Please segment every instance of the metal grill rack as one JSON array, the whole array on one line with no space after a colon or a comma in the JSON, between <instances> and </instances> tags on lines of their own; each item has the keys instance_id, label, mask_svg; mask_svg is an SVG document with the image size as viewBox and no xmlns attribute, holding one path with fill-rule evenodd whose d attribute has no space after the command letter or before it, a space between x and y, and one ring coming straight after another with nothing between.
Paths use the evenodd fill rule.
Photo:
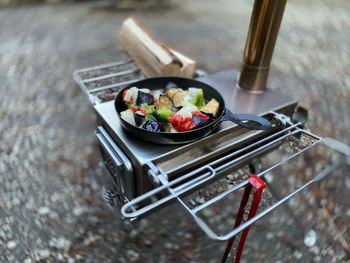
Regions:
<instances>
[{"instance_id":1,"label":"metal grill rack","mask_svg":"<svg viewBox=\"0 0 350 263\"><path fill-rule=\"evenodd\" d=\"M90 102L94 105L103 102L111 100L114 98L119 89L135 81L140 80L144 78L139 69L131 59L127 58L128 59L123 60L113 63L105 64L93 67L76 70L73 74L74 79L83 91L84 93L88 95Z\"/></svg>"},{"instance_id":2,"label":"metal grill rack","mask_svg":"<svg viewBox=\"0 0 350 263\"><path fill-rule=\"evenodd\" d=\"M174 199L179 202L208 236L214 239L222 241L227 240L234 236L279 206L286 202L295 195L312 184L324 178L338 168L346 164L350 155L349 147L340 144L329 138L323 139L303 129L300 123L294 124L290 122L286 128L240 148L240 141L227 146L233 150L228 150L225 155L219 158L214 158L195 170L182 174L173 180L169 180L168 174L158 168L156 173L149 170L154 181L160 182L160 186L149 192L132 200L123 206L121 210L124 217L130 219L134 219L145 215ZM223 176L227 176L227 171L235 172L239 169L243 170L247 163L260 163L263 167L256 175L263 178L267 181L274 179L288 162L293 162L305 154L310 154L311 151L319 151L319 147L324 149L328 148L337 153L336 161L328 160L323 169L316 175L310 178L300 175L300 184L291 191L279 196L279 200L260 208L259 213L254 217L228 233L220 234L213 230L199 214L229 196L239 192L248 184L249 171L233 179L233 184L221 183L221 192L214 190L214 194L209 194L204 197L197 193L193 194L195 190L203 192L203 188L217 183ZM273 149L278 150L280 155L281 150L286 153L277 157ZM201 204L193 204L193 199L202 199ZM155 167L154 163L150 163L149 167ZM266 155L270 155L271 159L266 159ZM294 174L288 176L298 176Z\"/></svg>"}]
</instances>

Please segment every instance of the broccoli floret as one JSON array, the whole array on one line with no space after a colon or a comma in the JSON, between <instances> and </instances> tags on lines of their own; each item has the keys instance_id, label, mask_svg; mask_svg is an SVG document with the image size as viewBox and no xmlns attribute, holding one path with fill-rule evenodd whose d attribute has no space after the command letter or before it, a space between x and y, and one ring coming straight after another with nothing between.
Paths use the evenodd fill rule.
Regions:
<instances>
[{"instance_id":1,"label":"broccoli floret","mask_svg":"<svg viewBox=\"0 0 350 263\"><path fill-rule=\"evenodd\" d=\"M155 114L156 119L162 122L167 122L168 124L170 116L174 113L171 110L167 109L158 109Z\"/></svg>"},{"instance_id":2,"label":"broccoli floret","mask_svg":"<svg viewBox=\"0 0 350 263\"><path fill-rule=\"evenodd\" d=\"M204 106L205 104L205 100L203 91L200 91L196 93L195 98L191 99L189 102L194 105L195 105L199 108Z\"/></svg>"}]
</instances>

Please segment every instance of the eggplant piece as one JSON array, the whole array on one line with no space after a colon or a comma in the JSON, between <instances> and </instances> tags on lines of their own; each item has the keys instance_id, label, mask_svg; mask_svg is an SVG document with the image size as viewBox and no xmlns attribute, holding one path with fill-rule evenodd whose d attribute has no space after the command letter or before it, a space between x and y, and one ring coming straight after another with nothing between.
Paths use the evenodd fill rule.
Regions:
<instances>
[{"instance_id":1,"label":"eggplant piece","mask_svg":"<svg viewBox=\"0 0 350 263\"><path fill-rule=\"evenodd\" d=\"M146 93L140 90L139 89L136 101L136 105L139 106L142 104L153 104L154 98L152 94Z\"/></svg>"},{"instance_id":2,"label":"eggplant piece","mask_svg":"<svg viewBox=\"0 0 350 263\"><path fill-rule=\"evenodd\" d=\"M172 99L175 107L182 107L184 103L184 99L187 94L188 96L188 92L186 91L181 90L183 89L179 89L175 94L173 98Z\"/></svg>"},{"instance_id":3,"label":"eggplant piece","mask_svg":"<svg viewBox=\"0 0 350 263\"><path fill-rule=\"evenodd\" d=\"M151 118L142 125L142 128L147 130L150 131L157 132L161 131L161 127L159 122L152 116Z\"/></svg>"},{"instance_id":4,"label":"eggplant piece","mask_svg":"<svg viewBox=\"0 0 350 263\"><path fill-rule=\"evenodd\" d=\"M218 101L214 99L211 99L206 105L200 108L200 111L206 114L207 115L212 115L214 118L218 114L220 105Z\"/></svg>"},{"instance_id":5,"label":"eggplant piece","mask_svg":"<svg viewBox=\"0 0 350 263\"><path fill-rule=\"evenodd\" d=\"M144 122L146 117L145 114L140 111L136 111L134 114L134 118L136 126L138 126L138 127L142 125Z\"/></svg>"},{"instance_id":6,"label":"eggplant piece","mask_svg":"<svg viewBox=\"0 0 350 263\"><path fill-rule=\"evenodd\" d=\"M159 98L158 103L158 109L165 109L172 110L173 106L174 108L174 104L173 102L169 97L165 95L161 95Z\"/></svg>"},{"instance_id":7,"label":"eggplant piece","mask_svg":"<svg viewBox=\"0 0 350 263\"><path fill-rule=\"evenodd\" d=\"M199 127L207 125L210 121L209 120L209 116L206 115L200 112L195 112L194 114L193 112L192 118L192 122L196 124Z\"/></svg>"},{"instance_id":8,"label":"eggplant piece","mask_svg":"<svg viewBox=\"0 0 350 263\"><path fill-rule=\"evenodd\" d=\"M180 90L177 85L176 83L172 82L168 82L164 89L165 93L168 97L172 99L175 94L178 90Z\"/></svg>"}]
</instances>

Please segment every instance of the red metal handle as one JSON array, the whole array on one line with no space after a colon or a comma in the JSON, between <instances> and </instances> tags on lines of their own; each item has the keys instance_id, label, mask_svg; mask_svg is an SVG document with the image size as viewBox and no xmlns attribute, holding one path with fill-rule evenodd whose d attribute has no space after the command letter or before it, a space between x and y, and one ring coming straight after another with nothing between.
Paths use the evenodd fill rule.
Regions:
<instances>
[{"instance_id":1,"label":"red metal handle","mask_svg":"<svg viewBox=\"0 0 350 263\"><path fill-rule=\"evenodd\" d=\"M241 223L243 219L244 212L249 199L250 194L253 187L257 190L254 194L254 198L248 216L248 220L255 216L261 200L264 188L266 187L266 183L262 179L255 175L253 175L248 179L249 183L245 189L238 212L235 223L234 228L238 227ZM243 252L245 241L248 235L249 231L249 227L247 227L242 233L239 244L236 254L234 262L239 263L240 262L240 258ZM229 240L221 262L223 263L226 262L228 256L234 242L235 236Z\"/></svg>"},{"instance_id":2,"label":"red metal handle","mask_svg":"<svg viewBox=\"0 0 350 263\"><path fill-rule=\"evenodd\" d=\"M255 216L261 200L263 193L264 188L266 187L266 183L260 178L258 176L254 175L248 179L250 183L256 190L250 211L247 220L249 220ZM243 252L245 241L248 235L250 227L247 227L243 232L241 236L239 245L236 254L235 259L235 263L239 263L240 262L240 258Z\"/></svg>"}]
</instances>

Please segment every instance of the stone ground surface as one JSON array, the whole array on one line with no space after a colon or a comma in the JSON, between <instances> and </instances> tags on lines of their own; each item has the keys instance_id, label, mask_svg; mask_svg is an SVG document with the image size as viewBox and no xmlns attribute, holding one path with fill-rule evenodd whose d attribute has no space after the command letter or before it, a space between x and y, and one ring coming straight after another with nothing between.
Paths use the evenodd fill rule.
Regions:
<instances>
[{"instance_id":1,"label":"stone ground surface","mask_svg":"<svg viewBox=\"0 0 350 263\"><path fill-rule=\"evenodd\" d=\"M93 131L95 118L87 99L71 79L74 69L115 61L122 57L116 43L116 33L122 21L130 15L138 17L163 41L196 59L201 67L211 72L239 65L243 48L252 5L252 1L196 0L178 2L172 9L119 12L100 7L102 2L93 2L51 6L27 6L0 10L0 117L0 262L165 262L218 262L225 245L206 238L179 207L172 206L138 223L124 224L118 212L113 212L100 198L100 179L106 173L101 164ZM329 1L321 0L289 0L273 60L270 78L270 86L302 99L303 103L310 106L309 128L320 135L334 137L350 145L350 30L350 2L346 0ZM244 262L345 262L350 259L350 213L349 202L350 181L348 168L342 170L300 195L290 205L295 217L288 217L285 210L280 209L259 222L249 235ZM315 230L316 242L310 248L304 245L304 235L311 229Z\"/></svg>"}]
</instances>

